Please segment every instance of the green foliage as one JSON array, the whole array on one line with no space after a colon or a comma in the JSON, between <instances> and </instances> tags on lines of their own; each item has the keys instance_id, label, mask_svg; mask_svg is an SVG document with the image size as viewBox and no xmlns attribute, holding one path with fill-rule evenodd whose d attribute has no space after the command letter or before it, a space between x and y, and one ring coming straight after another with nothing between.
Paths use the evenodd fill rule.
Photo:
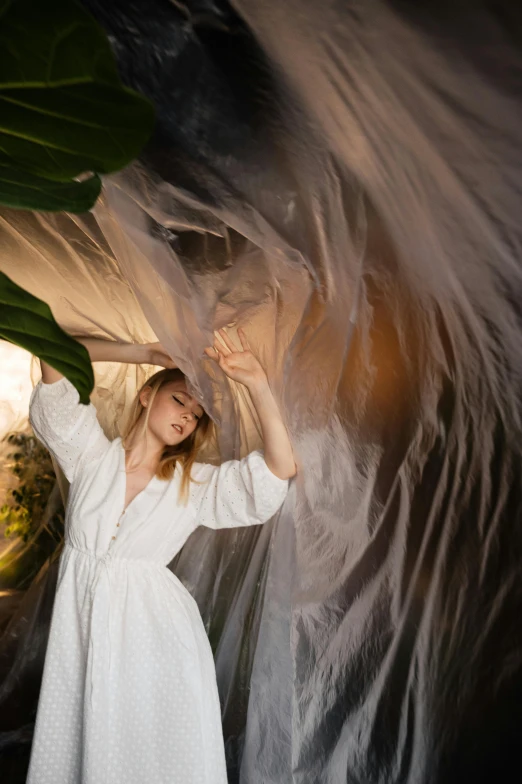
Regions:
<instances>
[{"instance_id":1,"label":"green foliage","mask_svg":"<svg viewBox=\"0 0 522 784\"><path fill-rule=\"evenodd\" d=\"M18 479L17 486L8 493L7 500L0 508L0 522L6 524L5 535L9 537L18 537L26 542L35 534L42 520L44 512L56 479L49 453L34 436L22 433L13 433L8 436L7 441L16 449L7 455L11 461L10 470ZM63 512L51 520L58 541L63 525Z\"/></svg>"},{"instance_id":2,"label":"green foliage","mask_svg":"<svg viewBox=\"0 0 522 784\"><path fill-rule=\"evenodd\" d=\"M98 198L101 188L101 179L95 175L82 182L65 183L55 182L15 169L0 164L0 203L16 208L38 210L45 202L47 211L67 211L75 213L87 212Z\"/></svg>"},{"instance_id":3,"label":"green foliage","mask_svg":"<svg viewBox=\"0 0 522 784\"><path fill-rule=\"evenodd\" d=\"M0 523L6 525L4 535L15 546L7 547L0 559L0 590L26 590L47 559L57 551L57 546L63 540L64 510L61 498L50 500L56 481L51 459L48 452L33 435L22 433L13 433L7 439L14 449L7 457L12 461L9 467L18 480L14 489L8 492L5 503L0 507ZM46 525L41 525L46 516Z\"/></svg>"},{"instance_id":4,"label":"green foliage","mask_svg":"<svg viewBox=\"0 0 522 784\"><path fill-rule=\"evenodd\" d=\"M22 347L47 362L68 378L79 391L80 401L85 404L89 404L89 395L94 385L94 376L91 362L87 349L63 330L55 321L47 304L19 287L4 274L0 272L0 337Z\"/></svg>"},{"instance_id":5,"label":"green foliage","mask_svg":"<svg viewBox=\"0 0 522 784\"><path fill-rule=\"evenodd\" d=\"M75 0L0 0L0 193L0 203L17 208L82 212L93 206L100 192L100 181L96 173L107 173L121 169L137 156L152 132L154 121L153 107L147 99L122 85L118 77L114 57L104 31ZM76 178L87 173L89 177L80 182Z\"/></svg>"},{"instance_id":6,"label":"green foliage","mask_svg":"<svg viewBox=\"0 0 522 784\"><path fill-rule=\"evenodd\" d=\"M0 203L12 208L80 213L90 210L100 194L101 182L99 175L121 169L137 156L152 132L155 114L151 103L141 95L123 86L119 79L114 58L105 32L75 0L0 0ZM0 273L0 337L24 348L47 362L68 378L79 391L81 403L88 403L95 379L87 350L62 330L54 320L49 307Z\"/></svg>"}]
</instances>

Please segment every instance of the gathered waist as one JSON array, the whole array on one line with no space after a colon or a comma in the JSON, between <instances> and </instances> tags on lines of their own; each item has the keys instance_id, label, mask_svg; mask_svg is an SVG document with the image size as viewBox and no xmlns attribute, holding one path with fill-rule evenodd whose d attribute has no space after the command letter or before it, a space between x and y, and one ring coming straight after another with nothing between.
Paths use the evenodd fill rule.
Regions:
<instances>
[{"instance_id":1,"label":"gathered waist","mask_svg":"<svg viewBox=\"0 0 522 784\"><path fill-rule=\"evenodd\" d=\"M161 562L156 560L143 558L144 557L136 558L114 554L112 550L102 551L80 547L74 544L67 538L64 539L64 549L68 548L83 554L97 561L100 561L105 563L114 562L130 563L134 565L140 565L165 569L166 565Z\"/></svg>"}]
</instances>

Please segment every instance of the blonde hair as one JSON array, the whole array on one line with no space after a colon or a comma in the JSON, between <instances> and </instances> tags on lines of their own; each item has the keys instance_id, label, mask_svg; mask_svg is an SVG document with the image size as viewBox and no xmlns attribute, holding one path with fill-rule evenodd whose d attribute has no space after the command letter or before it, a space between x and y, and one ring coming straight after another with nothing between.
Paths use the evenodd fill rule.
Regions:
<instances>
[{"instance_id":1,"label":"blonde hair","mask_svg":"<svg viewBox=\"0 0 522 784\"><path fill-rule=\"evenodd\" d=\"M189 482L194 481L191 476L191 470L199 451L213 436L213 423L205 410L202 416L193 432L178 445L166 446L160 459L155 475L158 479L169 480L173 477L178 460L182 468L182 476L180 490L180 499L185 505L188 500ZM187 381L184 373L178 368L171 369L167 368L154 373L139 389L133 402L121 434L123 449L128 452L127 441L131 435L136 435L138 439L145 437L151 408L156 395L161 387L165 384L172 381ZM140 394L148 386L152 390L146 407L141 403ZM141 416L145 410L145 417Z\"/></svg>"}]
</instances>

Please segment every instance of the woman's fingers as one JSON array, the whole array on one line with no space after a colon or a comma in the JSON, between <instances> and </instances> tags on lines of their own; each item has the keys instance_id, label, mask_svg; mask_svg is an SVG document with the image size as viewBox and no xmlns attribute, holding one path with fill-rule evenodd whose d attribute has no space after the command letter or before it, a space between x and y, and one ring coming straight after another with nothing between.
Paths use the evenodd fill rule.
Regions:
<instances>
[{"instance_id":1,"label":"woman's fingers","mask_svg":"<svg viewBox=\"0 0 522 784\"><path fill-rule=\"evenodd\" d=\"M155 342L156 343L144 344L147 351L147 363L160 366L165 368L172 369L178 367L161 343Z\"/></svg>"},{"instance_id":2,"label":"woman's fingers","mask_svg":"<svg viewBox=\"0 0 522 784\"><path fill-rule=\"evenodd\" d=\"M220 354L219 348L214 344L213 346L204 348L204 351L210 358L218 362L219 362L220 357L224 356L221 352Z\"/></svg>"},{"instance_id":3,"label":"woman's fingers","mask_svg":"<svg viewBox=\"0 0 522 784\"><path fill-rule=\"evenodd\" d=\"M229 353L229 351L222 341L221 341L217 331L214 331L214 339L213 348L217 351L218 351L222 354Z\"/></svg>"},{"instance_id":4,"label":"woman's fingers","mask_svg":"<svg viewBox=\"0 0 522 784\"><path fill-rule=\"evenodd\" d=\"M231 353L239 351L239 350L228 335L222 328L217 332ZM237 333L243 350L247 351L251 350L245 333L242 328L238 328Z\"/></svg>"},{"instance_id":5,"label":"woman's fingers","mask_svg":"<svg viewBox=\"0 0 522 784\"><path fill-rule=\"evenodd\" d=\"M230 353L236 352L238 350L234 344L224 330L221 329L216 333L223 342Z\"/></svg>"},{"instance_id":6,"label":"woman's fingers","mask_svg":"<svg viewBox=\"0 0 522 784\"><path fill-rule=\"evenodd\" d=\"M221 366L224 361L226 360L227 356L225 347L222 346L216 341L213 346L205 349L205 353L211 358L215 361Z\"/></svg>"}]
</instances>

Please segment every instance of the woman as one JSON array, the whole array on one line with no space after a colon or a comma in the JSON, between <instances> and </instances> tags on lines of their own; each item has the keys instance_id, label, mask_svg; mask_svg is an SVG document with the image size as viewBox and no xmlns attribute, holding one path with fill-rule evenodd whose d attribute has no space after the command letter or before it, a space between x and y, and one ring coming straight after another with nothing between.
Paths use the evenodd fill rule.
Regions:
<instances>
[{"instance_id":1,"label":"woman","mask_svg":"<svg viewBox=\"0 0 522 784\"><path fill-rule=\"evenodd\" d=\"M54 455L71 485L66 513L64 549L60 557L57 584L27 782L41 784L226 784L225 757L213 656L197 604L176 576L166 567L199 524L215 529L264 523L280 508L296 470L288 435L260 363L251 352L243 332L238 330L243 349L238 351L222 329L206 352L230 378L247 386L261 423L265 449L217 466L196 462L197 452L209 436L211 421L199 402L189 394L183 374L173 364L160 344L132 345L79 337L94 362L101 360L158 364L164 366L139 389L124 436L109 441L99 424L93 404L81 405L77 390L60 373L42 361L42 378L32 391L29 418L36 435Z\"/></svg>"}]
</instances>

